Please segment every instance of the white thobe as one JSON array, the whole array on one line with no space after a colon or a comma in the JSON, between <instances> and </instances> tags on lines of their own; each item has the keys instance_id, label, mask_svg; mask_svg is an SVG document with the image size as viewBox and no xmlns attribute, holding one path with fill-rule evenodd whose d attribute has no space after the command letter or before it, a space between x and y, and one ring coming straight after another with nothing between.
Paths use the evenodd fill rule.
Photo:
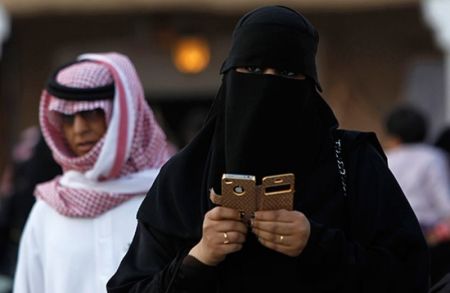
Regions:
<instances>
[{"instance_id":1,"label":"white thobe","mask_svg":"<svg viewBox=\"0 0 450 293\"><path fill-rule=\"evenodd\" d=\"M424 144L406 144L387 151L388 163L389 167L396 178L418 219L421 225L425 227L431 226L443 219L450 217L450 180L447 162L447 158L444 153L435 147Z\"/></svg>"},{"instance_id":2,"label":"white thobe","mask_svg":"<svg viewBox=\"0 0 450 293\"><path fill-rule=\"evenodd\" d=\"M14 293L106 293L106 283L115 272L121 260L127 251L135 231L137 223L136 214L144 196L137 196L95 218L69 218L58 213L43 201L37 200L30 214L22 236L14 284Z\"/></svg>"}]
</instances>

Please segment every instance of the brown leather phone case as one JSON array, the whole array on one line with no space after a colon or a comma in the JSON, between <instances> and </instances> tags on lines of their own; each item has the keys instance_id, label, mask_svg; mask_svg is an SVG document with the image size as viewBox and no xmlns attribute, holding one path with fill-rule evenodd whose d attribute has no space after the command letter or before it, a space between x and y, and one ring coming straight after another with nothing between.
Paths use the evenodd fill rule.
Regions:
<instances>
[{"instance_id":1,"label":"brown leather phone case","mask_svg":"<svg viewBox=\"0 0 450 293\"><path fill-rule=\"evenodd\" d=\"M292 173L285 173L287 174L282 174L270 176L267 176L262 179L262 184L258 187L260 191L258 197L259 201L258 210L275 210L280 209L293 210L293 200L295 189L294 190L295 180L295 175Z\"/></svg>"},{"instance_id":2,"label":"brown leather phone case","mask_svg":"<svg viewBox=\"0 0 450 293\"><path fill-rule=\"evenodd\" d=\"M222 195L217 195L210 198L213 202L219 205L236 209L242 212L245 217L249 218L256 209L256 181L255 176L250 175L232 174L224 174L222 177Z\"/></svg>"},{"instance_id":3,"label":"brown leather phone case","mask_svg":"<svg viewBox=\"0 0 450 293\"><path fill-rule=\"evenodd\" d=\"M211 201L216 204L236 209L243 213L245 219L249 219L256 210L273 210L282 209L293 210L293 204L295 178L293 173L282 174L263 177L261 186L256 184L255 176L251 175L229 174L224 174L222 178L222 195L211 195Z\"/></svg>"}]
</instances>

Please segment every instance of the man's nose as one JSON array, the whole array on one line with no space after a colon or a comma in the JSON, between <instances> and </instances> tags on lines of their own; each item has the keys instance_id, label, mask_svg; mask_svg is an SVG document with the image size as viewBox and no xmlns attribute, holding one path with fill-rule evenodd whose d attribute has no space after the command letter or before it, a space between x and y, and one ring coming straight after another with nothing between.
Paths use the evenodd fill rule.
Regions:
<instances>
[{"instance_id":1,"label":"man's nose","mask_svg":"<svg viewBox=\"0 0 450 293\"><path fill-rule=\"evenodd\" d=\"M82 132L86 131L88 127L87 123L83 116L80 114L76 114L74 115L73 128L75 132Z\"/></svg>"}]
</instances>

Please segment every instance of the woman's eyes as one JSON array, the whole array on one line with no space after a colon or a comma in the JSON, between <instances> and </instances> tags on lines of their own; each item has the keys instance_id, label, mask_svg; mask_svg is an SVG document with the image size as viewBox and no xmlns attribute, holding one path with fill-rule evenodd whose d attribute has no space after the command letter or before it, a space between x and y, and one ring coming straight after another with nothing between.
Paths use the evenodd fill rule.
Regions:
<instances>
[{"instance_id":1,"label":"woman's eyes","mask_svg":"<svg viewBox=\"0 0 450 293\"><path fill-rule=\"evenodd\" d=\"M237 70L239 72L257 74L272 74L284 77L291 78L296 78L300 75L298 73L286 70L280 70L269 68L263 68L255 66L249 66L245 67L238 67Z\"/></svg>"},{"instance_id":2,"label":"woman's eyes","mask_svg":"<svg viewBox=\"0 0 450 293\"><path fill-rule=\"evenodd\" d=\"M258 74L262 74L263 73L263 69L259 67L251 66L247 67L245 67L246 71L250 73Z\"/></svg>"},{"instance_id":3,"label":"woman's eyes","mask_svg":"<svg viewBox=\"0 0 450 293\"><path fill-rule=\"evenodd\" d=\"M296 77L298 74L297 73L285 70L281 71L280 70L278 74L285 77Z\"/></svg>"}]
</instances>

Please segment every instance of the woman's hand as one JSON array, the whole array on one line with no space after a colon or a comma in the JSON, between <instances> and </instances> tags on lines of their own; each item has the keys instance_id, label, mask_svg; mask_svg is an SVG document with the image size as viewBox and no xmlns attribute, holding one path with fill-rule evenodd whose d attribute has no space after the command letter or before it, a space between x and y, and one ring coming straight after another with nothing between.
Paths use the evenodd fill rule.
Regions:
<instances>
[{"instance_id":1,"label":"woman's hand","mask_svg":"<svg viewBox=\"0 0 450 293\"><path fill-rule=\"evenodd\" d=\"M298 211L276 210L272 211L257 211L254 218L251 223L253 233L257 236L261 244L271 249L292 257L298 256L304 249L309 239L310 233L310 223L304 214Z\"/></svg>"},{"instance_id":2,"label":"woman's hand","mask_svg":"<svg viewBox=\"0 0 450 293\"><path fill-rule=\"evenodd\" d=\"M194 246L189 253L189 254L205 264L212 266L215 266L225 259L226 255L241 250L246 238L247 226L241 219L240 212L234 209L219 206L212 209L205 214L203 225L203 230L202 237L199 243Z\"/></svg>"}]
</instances>

